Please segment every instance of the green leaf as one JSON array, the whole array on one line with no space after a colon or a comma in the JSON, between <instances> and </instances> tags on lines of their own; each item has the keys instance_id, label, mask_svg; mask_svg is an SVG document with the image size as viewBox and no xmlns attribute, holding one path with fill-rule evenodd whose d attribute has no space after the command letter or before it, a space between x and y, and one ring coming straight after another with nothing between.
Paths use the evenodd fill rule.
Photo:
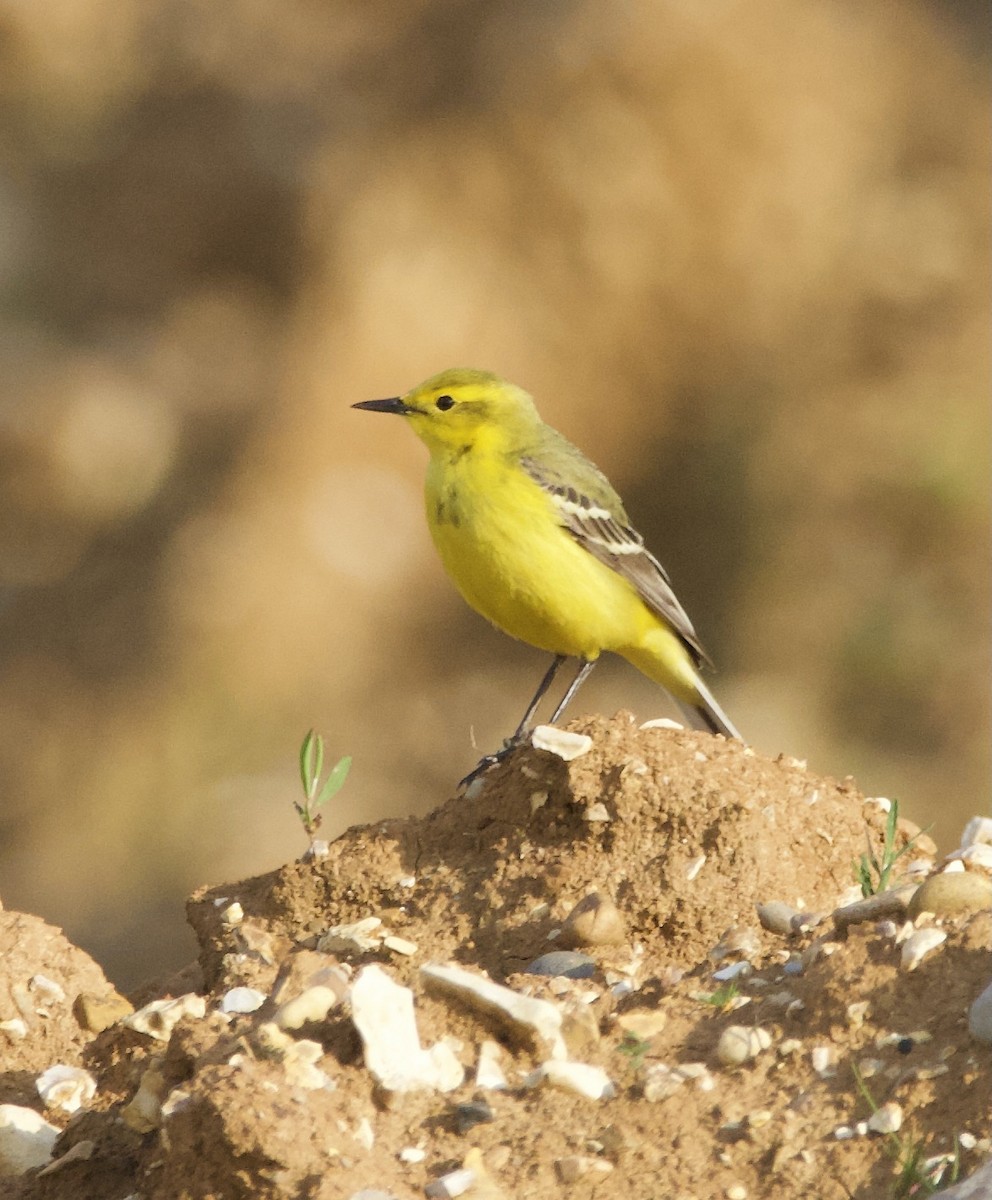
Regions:
<instances>
[{"instance_id":1,"label":"green leaf","mask_svg":"<svg viewBox=\"0 0 992 1200\"><path fill-rule=\"evenodd\" d=\"M319 808L341 789L348 775L352 761L351 756L345 756L332 768L313 805L314 810Z\"/></svg>"}]
</instances>

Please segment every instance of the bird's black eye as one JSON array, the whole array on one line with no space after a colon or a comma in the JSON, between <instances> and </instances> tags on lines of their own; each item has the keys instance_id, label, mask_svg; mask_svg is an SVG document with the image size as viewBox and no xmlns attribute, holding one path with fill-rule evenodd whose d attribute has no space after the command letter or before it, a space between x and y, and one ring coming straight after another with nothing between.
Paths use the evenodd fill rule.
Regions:
<instances>
[{"instance_id":1,"label":"bird's black eye","mask_svg":"<svg viewBox=\"0 0 992 1200\"><path fill-rule=\"evenodd\" d=\"M437 398L436 403L436 409L443 411L448 411L454 406L455 402L452 396L445 394Z\"/></svg>"}]
</instances>

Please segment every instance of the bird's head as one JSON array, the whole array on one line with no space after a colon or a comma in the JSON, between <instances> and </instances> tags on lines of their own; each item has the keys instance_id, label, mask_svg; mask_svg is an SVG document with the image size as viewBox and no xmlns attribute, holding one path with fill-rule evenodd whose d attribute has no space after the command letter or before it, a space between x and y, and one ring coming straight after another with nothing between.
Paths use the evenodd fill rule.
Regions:
<instances>
[{"instance_id":1,"label":"bird's head","mask_svg":"<svg viewBox=\"0 0 992 1200\"><path fill-rule=\"evenodd\" d=\"M435 454L484 444L487 448L508 449L523 441L540 421L531 398L525 391L489 372L472 369L449 369L428 379L401 397L361 402L353 408L404 415L416 433Z\"/></svg>"}]
</instances>

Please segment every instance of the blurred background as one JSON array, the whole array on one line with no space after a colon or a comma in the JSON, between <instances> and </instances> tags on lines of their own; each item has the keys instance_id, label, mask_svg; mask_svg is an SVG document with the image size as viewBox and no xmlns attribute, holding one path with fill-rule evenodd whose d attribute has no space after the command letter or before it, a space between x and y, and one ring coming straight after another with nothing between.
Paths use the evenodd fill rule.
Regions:
<instances>
[{"instance_id":1,"label":"blurred background","mask_svg":"<svg viewBox=\"0 0 992 1200\"><path fill-rule=\"evenodd\" d=\"M968 815L988 809L990 763L989 28L984 4L676 0L599 5L587 0L286 0L8 0L0 5L0 726L0 897L65 927L125 988L191 957L181 906L191 888L273 868L307 845L293 812L298 744L311 725L355 765L322 831L428 809L514 727L547 661L490 629L464 606L434 560L420 509L425 450L399 422L350 410L353 401L397 394L448 365L491 368L533 391L544 414L607 470L675 584L719 670L713 690L759 751L788 753L899 801L949 849ZM600 667L572 710L671 715L665 696L624 662Z\"/></svg>"}]
</instances>

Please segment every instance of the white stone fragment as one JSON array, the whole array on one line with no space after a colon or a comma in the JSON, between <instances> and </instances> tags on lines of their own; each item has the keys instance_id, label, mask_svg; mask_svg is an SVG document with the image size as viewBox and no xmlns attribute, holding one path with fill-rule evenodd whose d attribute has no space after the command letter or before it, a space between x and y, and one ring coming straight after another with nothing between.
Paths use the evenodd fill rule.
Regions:
<instances>
[{"instance_id":1,"label":"white stone fragment","mask_svg":"<svg viewBox=\"0 0 992 1200\"><path fill-rule=\"evenodd\" d=\"M421 968L421 975L426 981L447 994L455 996L471 1006L499 1017L535 1037L551 1058L566 1059L567 1053L562 1036L562 1013L556 1005L543 999L524 996L487 978L458 967L428 964Z\"/></svg>"},{"instance_id":2,"label":"white stone fragment","mask_svg":"<svg viewBox=\"0 0 992 1200\"><path fill-rule=\"evenodd\" d=\"M191 1094L179 1086L171 1090L163 1101L160 1110L162 1118L167 1119L175 1113L188 1106L191 1100Z\"/></svg>"},{"instance_id":3,"label":"white stone fragment","mask_svg":"<svg viewBox=\"0 0 992 1200\"><path fill-rule=\"evenodd\" d=\"M491 1039L484 1039L480 1046L476 1072L475 1084L479 1088L494 1090L506 1090L508 1082L499 1061L502 1056L502 1049L498 1043Z\"/></svg>"},{"instance_id":4,"label":"white stone fragment","mask_svg":"<svg viewBox=\"0 0 992 1200\"><path fill-rule=\"evenodd\" d=\"M46 1106L59 1108L68 1113L76 1112L96 1094L96 1080L89 1072L79 1067L62 1064L56 1064L44 1071L36 1080L36 1088Z\"/></svg>"},{"instance_id":5,"label":"white stone fragment","mask_svg":"<svg viewBox=\"0 0 992 1200\"><path fill-rule=\"evenodd\" d=\"M706 854L701 854L690 861L686 868L686 878L690 883L696 879L705 863L707 858Z\"/></svg>"},{"instance_id":6,"label":"white stone fragment","mask_svg":"<svg viewBox=\"0 0 992 1200\"><path fill-rule=\"evenodd\" d=\"M239 986L231 989L223 995L219 1004L220 1011L233 1014L244 1014L257 1011L265 1002L266 994L254 988Z\"/></svg>"},{"instance_id":7,"label":"white stone fragment","mask_svg":"<svg viewBox=\"0 0 992 1200\"><path fill-rule=\"evenodd\" d=\"M537 725L531 734L531 742L534 747L551 753L566 761L571 761L584 755L592 749L593 739L587 735L559 729L548 725Z\"/></svg>"},{"instance_id":8,"label":"white stone fragment","mask_svg":"<svg viewBox=\"0 0 992 1200\"><path fill-rule=\"evenodd\" d=\"M867 805L872 805L876 807L886 814L891 810L892 803L891 800L885 797L866 797L864 803Z\"/></svg>"},{"instance_id":9,"label":"white stone fragment","mask_svg":"<svg viewBox=\"0 0 992 1200\"><path fill-rule=\"evenodd\" d=\"M373 1149L375 1141L374 1131L368 1117L362 1117L358 1122L353 1133L354 1140L365 1149L369 1151Z\"/></svg>"},{"instance_id":10,"label":"white stone fragment","mask_svg":"<svg viewBox=\"0 0 992 1200\"><path fill-rule=\"evenodd\" d=\"M969 820L964 827L960 843L962 848L977 844L992 844L992 817L984 816L976 816Z\"/></svg>"},{"instance_id":11,"label":"white stone fragment","mask_svg":"<svg viewBox=\"0 0 992 1200\"><path fill-rule=\"evenodd\" d=\"M412 956L417 953L419 948L416 943L398 936L390 935L383 938L383 946L394 953L404 956Z\"/></svg>"},{"instance_id":12,"label":"white stone fragment","mask_svg":"<svg viewBox=\"0 0 992 1200\"><path fill-rule=\"evenodd\" d=\"M405 1147L399 1151L398 1157L403 1163L414 1164L422 1162L427 1158L427 1151L421 1146L414 1147Z\"/></svg>"},{"instance_id":13,"label":"white stone fragment","mask_svg":"<svg viewBox=\"0 0 992 1200\"><path fill-rule=\"evenodd\" d=\"M532 1086L545 1081L549 1084L572 1092L591 1100L609 1099L616 1094L615 1086L605 1071L598 1067L590 1064L557 1060L551 1060L544 1063L526 1079L526 1085Z\"/></svg>"},{"instance_id":14,"label":"white stone fragment","mask_svg":"<svg viewBox=\"0 0 992 1200\"><path fill-rule=\"evenodd\" d=\"M464 1070L451 1048L442 1041L427 1051L421 1047L414 1014L414 998L411 990L394 982L382 968L374 964L361 968L351 988L352 1019L363 1041L366 1067L387 1091L398 1092L431 1089L447 1092L460 1085L464 1077Z\"/></svg>"},{"instance_id":15,"label":"white stone fragment","mask_svg":"<svg viewBox=\"0 0 992 1200\"><path fill-rule=\"evenodd\" d=\"M583 814L584 820L589 823L608 823L611 819L609 812L605 805L601 802L596 802L586 808Z\"/></svg>"},{"instance_id":16,"label":"white stone fragment","mask_svg":"<svg viewBox=\"0 0 992 1200\"><path fill-rule=\"evenodd\" d=\"M759 1026L754 1027L731 1025L723 1030L717 1043L716 1052L718 1060L726 1066L737 1066L753 1058L770 1047L772 1039L769 1031Z\"/></svg>"},{"instance_id":17,"label":"white stone fragment","mask_svg":"<svg viewBox=\"0 0 992 1200\"><path fill-rule=\"evenodd\" d=\"M281 1057L283 1067L289 1084L308 1090L334 1090L336 1086L333 1081L317 1064L324 1056L324 1048L320 1043L306 1039L292 1041L285 1049Z\"/></svg>"},{"instance_id":18,"label":"white stone fragment","mask_svg":"<svg viewBox=\"0 0 992 1200\"><path fill-rule=\"evenodd\" d=\"M282 1029L293 1030L300 1029L306 1024L322 1021L339 1000L339 996L332 988L322 985L314 985L280 1005L273 1018L277 1026Z\"/></svg>"},{"instance_id":19,"label":"white stone fragment","mask_svg":"<svg viewBox=\"0 0 992 1200\"><path fill-rule=\"evenodd\" d=\"M57 1003L63 1003L66 999L66 993L62 986L57 982L42 974L36 974L29 979L29 989L35 993L42 1004L46 1006ZM43 1010L38 1009L39 1014Z\"/></svg>"},{"instance_id":20,"label":"white stone fragment","mask_svg":"<svg viewBox=\"0 0 992 1200\"><path fill-rule=\"evenodd\" d=\"M682 1064L673 1068L663 1063L651 1063L646 1067L643 1078L642 1091L645 1100L651 1103L666 1099L677 1092L687 1082L695 1082L697 1089L703 1092L713 1090L716 1081L704 1063L695 1062Z\"/></svg>"},{"instance_id":21,"label":"white stone fragment","mask_svg":"<svg viewBox=\"0 0 992 1200\"><path fill-rule=\"evenodd\" d=\"M371 916L354 922L332 926L318 939L317 946L318 951L329 953L362 953L377 949L382 942L382 935L375 932L383 924L380 917Z\"/></svg>"},{"instance_id":22,"label":"white stone fragment","mask_svg":"<svg viewBox=\"0 0 992 1200\"><path fill-rule=\"evenodd\" d=\"M903 1112L901 1106L896 1101L890 1101L881 1105L867 1120L867 1127L869 1131L881 1134L891 1134L897 1132L901 1127L903 1119Z\"/></svg>"},{"instance_id":23,"label":"white stone fragment","mask_svg":"<svg viewBox=\"0 0 992 1200\"><path fill-rule=\"evenodd\" d=\"M476 1173L470 1169L462 1167L448 1173L435 1180L425 1188L425 1195L431 1200L452 1200L468 1191L476 1181Z\"/></svg>"},{"instance_id":24,"label":"white stone fragment","mask_svg":"<svg viewBox=\"0 0 992 1200\"><path fill-rule=\"evenodd\" d=\"M992 843L979 842L964 847L954 851L947 855L949 861L959 860L967 865L976 866L986 870L992 870Z\"/></svg>"},{"instance_id":25,"label":"white stone fragment","mask_svg":"<svg viewBox=\"0 0 992 1200\"><path fill-rule=\"evenodd\" d=\"M930 927L920 929L913 933L903 944L901 952L901 966L908 970L914 970L926 955L931 952L947 940L947 932Z\"/></svg>"},{"instance_id":26,"label":"white stone fragment","mask_svg":"<svg viewBox=\"0 0 992 1200\"><path fill-rule=\"evenodd\" d=\"M639 727L640 730L645 730L657 728L682 731L686 726L670 718L656 718L644 722Z\"/></svg>"},{"instance_id":27,"label":"white stone fragment","mask_svg":"<svg viewBox=\"0 0 992 1200\"><path fill-rule=\"evenodd\" d=\"M27 1036L28 1032L28 1028L26 1023L21 1017L6 1019L8 1020L0 1021L0 1031L15 1039L21 1039Z\"/></svg>"},{"instance_id":28,"label":"white stone fragment","mask_svg":"<svg viewBox=\"0 0 992 1200\"><path fill-rule=\"evenodd\" d=\"M49 1161L60 1131L33 1109L13 1104L1 1104L0 1109L0 1176L19 1176L32 1169L41 1167Z\"/></svg>"},{"instance_id":29,"label":"white stone fragment","mask_svg":"<svg viewBox=\"0 0 992 1200\"><path fill-rule=\"evenodd\" d=\"M812 1048L810 1054L812 1067L819 1075L826 1075L833 1072L834 1050L832 1046L821 1045Z\"/></svg>"},{"instance_id":30,"label":"white stone fragment","mask_svg":"<svg viewBox=\"0 0 992 1200\"><path fill-rule=\"evenodd\" d=\"M228 925L237 925L244 919L244 911L242 906L239 902L235 901L228 905L222 911L220 915L223 922Z\"/></svg>"},{"instance_id":31,"label":"white stone fragment","mask_svg":"<svg viewBox=\"0 0 992 1200\"><path fill-rule=\"evenodd\" d=\"M950 860L943 867L941 873L946 873L965 872L967 868L965 866L964 862L957 860Z\"/></svg>"},{"instance_id":32,"label":"white stone fragment","mask_svg":"<svg viewBox=\"0 0 992 1200\"><path fill-rule=\"evenodd\" d=\"M120 1023L159 1041L167 1042L175 1025L184 1017L203 1018L206 1012L206 999L191 992L174 999L158 1000L150 1003L121 1019Z\"/></svg>"}]
</instances>

